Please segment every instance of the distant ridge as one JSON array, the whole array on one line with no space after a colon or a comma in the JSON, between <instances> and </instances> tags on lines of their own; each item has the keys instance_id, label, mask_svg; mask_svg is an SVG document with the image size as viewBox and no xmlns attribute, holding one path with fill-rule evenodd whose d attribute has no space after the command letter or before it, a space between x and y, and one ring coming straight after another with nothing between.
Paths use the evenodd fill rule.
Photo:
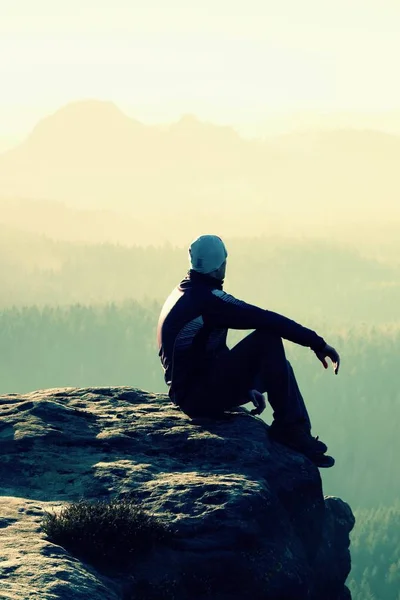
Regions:
<instances>
[{"instance_id":1,"label":"distant ridge","mask_svg":"<svg viewBox=\"0 0 400 600\"><path fill-rule=\"evenodd\" d=\"M16 164L20 162L33 165L40 168L56 168L66 172L72 172L76 169L82 172L87 168L94 169L99 168L104 169L107 165L112 168L128 154L133 148L135 141L142 141L143 135L151 135L152 129L125 115L114 103L91 100L87 100L66 105L51 115L41 120L24 142L4 155L5 160L9 159Z\"/></svg>"},{"instance_id":2,"label":"distant ridge","mask_svg":"<svg viewBox=\"0 0 400 600\"><path fill-rule=\"evenodd\" d=\"M400 137L375 131L346 129L286 135L262 141L243 139L233 128L204 122L193 115L185 115L166 129L143 124L127 116L112 102L87 100L69 104L39 122L25 142L0 156L0 196L17 197L60 200L73 207L119 210L150 219L162 218L167 213L171 219L191 219L192 209L198 215L204 214L213 222L224 218L286 221L297 228L303 225L316 226L358 219L400 218L400 181L397 174L400 161Z\"/></svg>"},{"instance_id":3,"label":"distant ridge","mask_svg":"<svg viewBox=\"0 0 400 600\"><path fill-rule=\"evenodd\" d=\"M114 162L112 157L124 160L123 154L151 144L153 153L157 151L168 143L168 137L175 144L183 140L188 146L192 140L196 145L202 141L223 144L241 140L238 134L231 128L202 122L195 115L183 115L176 123L172 123L166 131L160 131L159 127L145 125L123 113L114 103L96 100L86 100L68 104L41 120L34 128L26 140L17 148L6 153L11 156L17 154L21 156L34 153L37 159L40 155L52 162L56 162L57 157L64 159L80 156L83 149L98 160L102 156ZM90 162L90 155L85 154L85 160Z\"/></svg>"}]
</instances>

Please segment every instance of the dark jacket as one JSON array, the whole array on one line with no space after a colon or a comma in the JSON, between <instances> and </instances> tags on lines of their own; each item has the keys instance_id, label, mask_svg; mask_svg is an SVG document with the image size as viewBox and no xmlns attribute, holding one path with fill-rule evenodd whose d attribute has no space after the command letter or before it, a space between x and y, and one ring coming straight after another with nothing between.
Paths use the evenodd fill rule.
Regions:
<instances>
[{"instance_id":1,"label":"dark jacket","mask_svg":"<svg viewBox=\"0 0 400 600\"><path fill-rule=\"evenodd\" d=\"M313 331L277 313L269 311L247 303L232 296L223 291L223 282L190 269L187 275L168 297L160 313L157 330L159 354L164 371L165 382L169 387L169 395L172 400L178 403L185 395L192 384L206 372L213 360L225 352L229 352L226 342L228 329L267 329L283 338L315 350L323 349L325 341Z\"/></svg>"}]
</instances>

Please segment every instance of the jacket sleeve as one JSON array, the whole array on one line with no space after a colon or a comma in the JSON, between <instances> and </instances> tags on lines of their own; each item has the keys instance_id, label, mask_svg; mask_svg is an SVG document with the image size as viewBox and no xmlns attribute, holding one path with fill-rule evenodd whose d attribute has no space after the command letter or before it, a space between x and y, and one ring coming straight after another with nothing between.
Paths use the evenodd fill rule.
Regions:
<instances>
[{"instance_id":1,"label":"jacket sleeve","mask_svg":"<svg viewBox=\"0 0 400 600\"><path fill-rule=\"evenodd\" d=\"M309 347L313 350L319 350L323 348L326 341L315 332L282 315L245 302L219 289L214 289L207 297L206 305L204 311L204 316L212 327L220 327L236 329L265 329L283 338L303 346Z\"/></svg>"}]
</instances>

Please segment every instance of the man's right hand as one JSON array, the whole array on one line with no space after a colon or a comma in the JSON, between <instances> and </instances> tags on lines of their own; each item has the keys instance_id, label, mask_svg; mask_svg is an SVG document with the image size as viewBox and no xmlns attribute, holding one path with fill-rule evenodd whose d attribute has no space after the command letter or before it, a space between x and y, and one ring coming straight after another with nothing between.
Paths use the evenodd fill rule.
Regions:
<instances>
[{"instance_id":1,"label":"man's right hand","mask_svg":"<svg viewBox=\"0 0 400 600\"><path fill-rule=\"evenodd\" d=\"M252 415L258 415L262 413L266 407L266 401L264 395L256 389L252 389L248 392L250 400L254 405L255 407L256 408L250 411Z\"/></svg>"},{"instance_id":2,"label":"man's right hand","mask_svg":"<svg viewBox=\"0 0 400 600\"><path fill-rule=\"evenodd\" d=\"M340 357L337 351L330 345L326 344L324 348L319 351L315 351L316 356L321 362L326 369L328 368L328 364L326 358L328 358L332 361L335 374L338 374L340 363Z\"/></svg>"}]
</instances>

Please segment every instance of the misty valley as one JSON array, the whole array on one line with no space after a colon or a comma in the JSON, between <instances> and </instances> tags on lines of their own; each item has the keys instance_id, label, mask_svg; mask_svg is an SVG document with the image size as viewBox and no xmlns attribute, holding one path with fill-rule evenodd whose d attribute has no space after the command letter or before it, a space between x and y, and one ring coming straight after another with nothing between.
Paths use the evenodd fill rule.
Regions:
<instances>
[{"instance_id":1,"label":"misty valley","mask_svg":"<svg viewBox=\"0 0 400 600\"><path fill-rule=\"evenodd\" d=\"M400 333L398 314L400 282L398 266L362 256L346 246L315 240L289 240L263 238L226 240L231 253L224 288L238 297L286 315L314 329L338 348L342 356L340 377L324 371L311 351L286 342L286 348L311 414L315 434L323 435L337 460L336 468L322 474L326 494L338 495L350 503L355 512L357 524L352 536L352 570L349 583L355 600L396 600L400 581L400 547L398 533L400 518L398 464L400 444L397 432L400 397L397 380ZM28 236L10 228L1 238L0 343L0 393L23 392L51 387L127 385L155 392L166 392L156 348L155 328L163 299L188 271L186 250L172 245L140 247L64 242L32 234ZM232 347L246 332L230 330L228 341ZM265 420L270 423L272 417L267 408Z\"/></svg>"}]
</instances>

